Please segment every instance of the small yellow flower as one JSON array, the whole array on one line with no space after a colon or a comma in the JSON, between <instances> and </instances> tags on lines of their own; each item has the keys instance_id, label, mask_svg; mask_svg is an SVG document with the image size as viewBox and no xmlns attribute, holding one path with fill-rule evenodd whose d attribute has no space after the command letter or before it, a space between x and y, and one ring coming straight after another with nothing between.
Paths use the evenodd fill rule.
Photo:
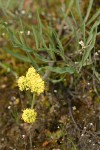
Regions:
<instances>
[{"instance_id":1,"label":"small yellow flower","mask_svg":"<svg viewBox=\"0 0 100 150\"><path fill-rule=\"evenodd\" d=\"M38 95L44 92L45 87L44 82L40 76L33 67L30 67L27 72L26 75L26 77L23 76L18 79L18 84L19 88L21 91L25 90L29 90L30 89L33 94L34 92L38 94Z\"/></svg>"},{"instance_id":2,"label":"small yellow flower","mask_svg":"<svg viewBox=\"0 0 100 150\"><path fill-rule=\"evenodd\" d=\"M30 80L28 80L27 84L28 82L28 87L29 87L32 93L34 93L34 92L38 94L38 95L44 92L44 87L45 89L44 84L44 82L38 73L37 72L34 76L30 77ZM27 76L26 79L27 81Z\"/></svg>"},{"instance_id":3,"label":"small yellow flower","mask_svg":"<svg viewBox=\"0 0 100 150\"><path fill-rule=\"evenodd\" d=\"M44 84L44 82L40 76L33 67L30 67L27 72L26 75L26 90L29 89L30 89L33 94L34 92L38 94L38 95L44 92L44 87L45 89Z\"/></svg>"},{"instance_id":4,"label":"small yellow flower","mask_svg":"<svg viewBox=\"0 0 100 150\"><path fill-rule=\"evenodd\" d=\"M17 80L19 88L21 91L25 90L26 86L26 78L24 76L20 76L22 77L19 77L18 82Z\"/></svg>"},{"instance_id":5,"label":"small yellow flower","mask_svg":"<svg viewBox=\"0 0 100 150\"><path fill-rule=\"evenodd\" d=\"M34 67L30 67L27 72L26 75L26 77L34 76L36 73L36 69L35 71Z\"/></svg>"},{"instance_id":6,"label":"small yellow flower","mask_svg":"<svg viewBox=\"0 0 100 150\"><path fill-rule=\"evenodd\" d=\"M30 109L26 108L28 109L23 110L22 119L25 120L23 121L27 123L31 123L35 122L37 115L37 111L36 113L34 109Z\"/></svg>"}]
</instances>

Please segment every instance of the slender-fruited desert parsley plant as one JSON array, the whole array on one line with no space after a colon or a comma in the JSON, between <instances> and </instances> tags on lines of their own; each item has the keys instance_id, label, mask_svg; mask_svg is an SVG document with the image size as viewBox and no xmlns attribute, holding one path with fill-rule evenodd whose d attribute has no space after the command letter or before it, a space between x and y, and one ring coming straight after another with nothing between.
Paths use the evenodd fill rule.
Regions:
<instances>
[{"instance_id":1,"label":"slender-fruited desert parsley plant","mask_svg":"<svg viewBox=\"0 0 100 150\"><path fill-rule=\"evenodd\" d=\"M32 94L33 92L33 99L31 104L31 108L26 108L28 109L23 110L22 119L27 123L31 123L35 122L37 115L37 113L34 109L35 100L35 96L36 94L39 95L44 92L45 87L44 82L40 76L36 71L34 68L35 67L30 67L27 72L26 75L27 76L23 76L19 77L18 81L17 81L19 89L22 91L27 90L25 91L30 90L31 92Z\"/></svg>"}]
</instances>

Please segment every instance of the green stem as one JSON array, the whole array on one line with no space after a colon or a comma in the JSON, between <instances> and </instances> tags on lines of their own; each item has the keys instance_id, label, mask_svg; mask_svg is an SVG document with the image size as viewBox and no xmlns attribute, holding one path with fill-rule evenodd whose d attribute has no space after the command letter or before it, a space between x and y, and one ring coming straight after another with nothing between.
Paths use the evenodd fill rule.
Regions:
<instances>
[{"instance_id":1,"label":"green stem","mask_svg":"<svg viewBox=\"0 0 100 150\"><path fill-rule=\"evenodd\" d=\"M35 102L35 94L34 92L32 101L31 106L31 110L34 106Z\"/></svg>"}]
</instances>

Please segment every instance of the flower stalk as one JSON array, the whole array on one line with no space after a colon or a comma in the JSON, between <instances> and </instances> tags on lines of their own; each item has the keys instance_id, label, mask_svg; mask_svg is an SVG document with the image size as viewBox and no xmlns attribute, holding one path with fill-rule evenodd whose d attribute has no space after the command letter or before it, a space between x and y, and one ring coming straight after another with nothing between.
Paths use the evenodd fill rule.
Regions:
<instances>
[{"instance_id":1,"label":"flower stalk","mask_svg":"<svg viewBox=\"0 0 100 150\"><path fill-rule=\"evenodd\" d=\"M35 102L35 94L34 92L33 97L31 105L31 109L34 108Z\"/></svg>"}]
</instances>

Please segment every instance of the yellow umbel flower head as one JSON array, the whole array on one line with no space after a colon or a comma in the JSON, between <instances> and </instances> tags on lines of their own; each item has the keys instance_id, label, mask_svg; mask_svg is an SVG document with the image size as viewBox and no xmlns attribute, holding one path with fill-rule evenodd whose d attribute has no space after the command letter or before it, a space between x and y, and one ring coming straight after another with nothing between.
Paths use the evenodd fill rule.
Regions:
<instances>
[{"instance_id":1,"label":"yellow umbel flower head","mask_svg":"<svg viewBox=\"0 0 100 150\"><path fill-rule=\"evenodd\" d=\"M26 108L28 109L23 110L22 119L25 120L23 121L27 123L31 123L35 122L37 115L37 111L36 113L34 109L30 109Z\"/></svg>"},{"instance_id":2,"label":"yellow umbel flower head","mask_svg":"<svg viewBox=\"0 0 100 150\"><path fill-rule=\"evenodd\" d=\"M27 72L26 75L26 84L27 90L29 88L30 89L33 94L34 92L38 94L38 95L44 92L44 82L40 76L33 67L30 67Z\"/></svg>"},{"instance_id":3,"label":"yellow umbel flower head","mask_svg":"<svg viewBox=\"0 0 100 150\"><path fill-rule=\"evenodd\" d=\"M22 91L26 89L26 78L24 76L22 76L20 77L19 78L17 82L18 82L19 89Z\"/></svg>"},{"instance_id":4,"label":"yellow umbel flower head","mask_svg":"<svg viewBox=\"0 0 100 150\"><path fill-rule=\"evenodd\" d=\"M30 88L32 93L35 92L39 95L40 94L44 92L44 82L40 76L39 75L38 73L37 75L35 75L33 80L34 82L34 84L31 84L31 88ZM35 80L34 81L34 79L35 79Z\"/></svg>"},{"instance_id":5,"label":"yellow umbel flower head","mask_svg":"<svg viewBox=\"0 0 100 150\"><path fill-rule=\"evenodd\" d=\"M33 75L30 74L30 77L29 74L28 75L26 74L26 84L27 84L27 88L29 88L33 94L34 92L37 93L38 95L44 92L44 89L45 87L44 87L44 82L38 73L36 73ZM27 72L28 73L28 72Z\"/></svg>"},{"instance_id":6,"label":"yellow umbel flower head","mask_svg":"<svg viewBox=\"0 0 100 150\"><path fill-rule=\"evenodd\" d=\"M36 69L35 71L34 67L30 67L27 72L26 75L27 77L34 76L36 73Z\"/></svg>"},{"instance_id":7,"label":"yellow umbel flower head","mask_svg":"<svg viewBox=\"0 0 100 150\"><path fill-rule=\"evenodd\" d=\"M27 72L26 75L26 77L23 76L18 79L18 85L21 91L24 90L31 90L32 93L34 93L34 92L38 94L38 95L44 92L45 87L44 82L40 76L36 71L34 68L35 67L30 67Z\"/></svg>"}]
</instances>

